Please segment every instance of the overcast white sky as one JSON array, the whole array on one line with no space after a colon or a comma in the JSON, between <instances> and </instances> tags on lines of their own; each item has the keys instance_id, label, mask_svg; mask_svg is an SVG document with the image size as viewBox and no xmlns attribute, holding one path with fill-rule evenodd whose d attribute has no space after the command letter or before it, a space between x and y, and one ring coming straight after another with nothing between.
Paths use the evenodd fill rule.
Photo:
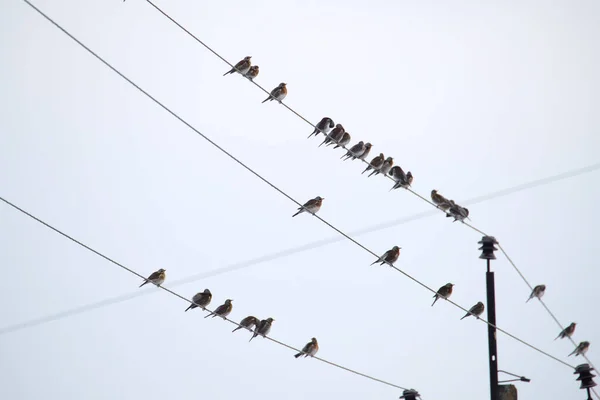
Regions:
<instances>
[{"instance_id":1,"label":"overcast white sky","mask_svg":"<svg viewBox=\"0 0 600 400\"><path fill-rule=\"evenodd\" d=\"M598 51L600 5L595 1L301 1L209 2L182 0L156 2L232 62L250 54L261 71L256 81L269 89L288 82L288 104L315 122L326 115L343 124L354 139L373 142L373 156L381 152L415 174L414 189L423 195L435 188L456 201L599 162L600 57ZM166 267L167 282L335 235L327 226L306 215L290 218L297 207L234 163L127 84L19 0L0 3L0 195L143 274ZM154 294L0 337L0 398L15 400L43 397L47 399L283 399L395 399L401 392L309 359L295 360L292 352L261 339L248 343L248 335L219 320L201 318L202 311L183 312L187 304L152 287L137 288L140 280L0 204L0 263L4 277L0 297L0 328L140 289ZM272 336L299 347L314 336L320 340L320 356L403 386L417 388L426 400L488 398L487 328L444 301L431 307L431 294L389 268L368 266L374 259L347 240L328 246L177 287L186 297L210 287L214 307L227 298L234 299L233 319L275 317ZM405 191L388 192L390 181L362 176L363 164L339 161L342 152L317 147L320 140L305 140L312 129L277 103L260 104L265 95L239 76L221 77L229 68L141 0L113 1L35 0L35 4L153 95L301 202L318 195L326 198L320 215L346 232L429 210L430 206ZM588 355L599 364L600 324L593 306L599 304L597 256L598 178L597 172L471 206L472 223L498 238L531 282L547 284L546 302L564 323L579 322L574 339L593 342ZM380 254L396 244L403 247L398 266L434 288L451 281L456 284L453 300L467 307L485 298L485 266L477 251L480 235L439 215L359 237L360 241ZM502 256L495 262L499 326L563 359L573 349L568 341L553 341L559 330L538 302L525 303L530 291ZM518 383L519 399L585 398L570 370L499 333L499 367L532 378L531 384Z\"/></svg>"}]
</instances>

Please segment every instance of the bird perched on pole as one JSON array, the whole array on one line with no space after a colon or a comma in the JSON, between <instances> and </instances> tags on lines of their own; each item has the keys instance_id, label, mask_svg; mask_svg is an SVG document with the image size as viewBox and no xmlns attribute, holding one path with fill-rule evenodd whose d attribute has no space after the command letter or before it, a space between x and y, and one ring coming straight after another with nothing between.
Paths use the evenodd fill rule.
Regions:
<instances>
[{"instance_id":1,"label":"bird perched on pole","mask_svg":"<svg viewBox=\"0 0 600 400\"><path fill-rule=\"evenodd\" d=\"M268 97L261 103L265 103L267 101L277 100L280 103L286 97L288 92L287 90L286 83L280 83L276 88L271 91L269 97Z\"/></svg>"},{"instance_id":2,"label":"bird perched on pole","mask_svg":"<svg viewBox=\"0 0 600 400\"><path fill-rule=\"evenodd\" d=\"M433 304L432 302L432 307L440 297L447 300L451 295L453 291L453 286L455 285L451 283L447 283L447 284L441 287L433 297L435 298Z\"/></svg>"},{"instance_id":3,"label":"bird perched on pole","mask_svg":"<svg viewBox=\"0 0 600 400\"><path fill-rule=\"evenodd\" d=\"M295 358L299 358L300 356L304 355L305 359L308 355L309 356L313 357L318 351L319 350L319 346L316 338L313 337L310 342L307 343L303 348L301 352L294 355Z\"/></svg>"},{"instance_id":4,"label":"bird perched on pole","mask_svg":"<svg viewBox=\"0 0 600 400\"><path fill-rule=\"evenodd\" d=\"M141 287L150 282L151 283L156 284L154 285L159 286L165 281L166 277L166 270L162 268L152 273L139 287Z\"/></svg>"},{"instance_id":5,"label":"bird perched on pole","mask_svg":"<svg viewBox=\"0 0 600 400\"><path fill-rule=\"evenodd\" d=\"M590 342L586 341L581 341L574 351L569 354L569 356L575 354L575 356L581 355L583 356L588 351L590 344Z\"/></svg>"},{"instance_id":6,"label":"bird perched on pole","mask_svg":"<svg viewBox=\"0 0 600 400\"><path fill-rule=\"evenodd\" d=\"M262 320L256 328L254 333L252 337L251 337L249 341L250 341L254 338L259 335L263 337L265 337L270 332L272 323L275 320L272 318L267 318L266 320Z\"/></svg>"},{"instance_id":7,"label":"bird perched on pole","mask_svg":"<svg viewBox=\"0 0 600 400\"><path fill-rule=\"evenodd\" d=\"M232 332L234 332L240 329L244 328L252 332L252 328L257 326L260 322L256 317L252 316L247 316L249 317L246 317L240 321L240 325L233 330Z\"/></svg>"},{"instance_id":8,"label":"bird perched on pole","mask_svg":"<svg viewBox=\"0 0 600 400\"><path fill-rule=\"evenodd\" d=\"M318 196L308 201L302 206L298 208L299 211L295 213L292 217L294 217L301 213L306 212L310 212L308 213L314 214L320 210L324 198Z\"/></svg>"},{"instance_id":9,"label":"bird perched on pole","mask_svg":"<svg viewBox=\"0 0 600 400\"><path fill-rule=\"evenodd\" d=\"M440 194L435 189L431 191L431 198L433 202L436 206L444 211L449 209L451 205L449 201L445 197Z\"/></svg>"},{"instance_id":10,"label":"bird perched on pole","mask_svg":"<svg viewBox=\"0 0 600 400\"><path fill-rule=\"evenodd\" d=\"M472 315L478 319L479 319L480 315L484 312L485 308L484 304L481 301L476 304L468 311L466 315L461 318L461 320L471 315Z\"/></svg>"},{"instance_id":11,"label":"bird perched on pole","mask_svg":"<svg viewBox=\"0 0 600 400\"><path fill-rule=\"evenodd\" d=\"M259 73L259 66L258 65L252 66L251 66L248 71L243 75L250 80L253 81L253 79L257 77Z\"/></svg>"},{"instance_id":12,"label":"bird perched on pole","mask_svg":"<svg viewBox=\"0 0 600 400\"><path fill-rule=\"evenodd\" d=\"M392 157L388 157L383 163L379 170L375 170L367 177L371 177L373 175L384 174L382 175L386 176L392 167L394 163L393 159Z\"/></svg>"},{"instance_id":13,"label":"bird perched on pole","mask_svg":"<svg viewBox=\"0 0 600 400\"><path fill-rule=\"evenodd\" d=\"M250 70L251 64L251 60L252 56L245 56L244 59L235 64L235 66L230 70L223 75L224 76L237 72L243 75L244 75Z\"/></svg>"},{"instance_id":14,"label":"bird perched on pole","mask_svg":"<svg viewBox=\"0 0 600 400\"><path fill-rule=\"evenodd\" d=\"M321 119L321 120L316 126L314 130L308 137L309 138L314 135L317 136L320 132L326 135L333 129L335 125L333 120L329 117L325 117Z\"/></svg>"},{"instance_id":15,"label":"bird perched on pole","mask_svg":"<svg viewBox=\"0 0 600 400\"><path fill-rule=\"evenodd\" d=\"M535 297L539 299L545 294L546 286L542 284L534 287L527 301L525 302L527 302L530 300Z\"/></svg>"},{"instance_id":16,"label":"bird perched on pole","mask_svg":"<svg viewBox=\"0 0 600 400\"><path fill-rule=\"evenodd\" d=\"M406 188L410 187L413 181L413 174L409 171L405 174L401 167L397 165L390 169L389 174L395 182L393 186L390 191L401 187Z\"/></svg>"},{"instance_id":17,"label":"bird perched on pole","mask_svg":"<svg viewBox=\"0 0 600 400\"><path fill-rule=\"evenodd\" d=\"M232 301L234 300L228 299L214 311L205 316L204 318L206 318L210 316L214 317L218 316L223 318L224 320L231 313L232 309Z\"/></svg>"},{"instance_id":18,"label":"bird perched on pole","mask_svg":"<svg viewBox=\"0 0 600 400\"><path fill-rule=\"evenodd\" d=\"M206 306L210 304L212 298L212 294L209 289L206 289L202 292L200 292L193 296L192 301L192 303L185 311L199 307L205 310Z\"/></svg>"},{"instance_id":19,"label":"bird perched on pole","mask_svg":"<svg viewBox=\"0 0 600 400\"><path fill-rule=\"evenodd\" d=\"M372 171L379 171L381 167L382 167L385 160L385 157L383 153L380 153L379 155L373 158L362 174L372 169L374 170Z\"/></svg>"},{"instance_id":20,"label":"bird perched on pole","mask_svg":"<svg viewBox=\"0 0 600 400\"><path fill-rule=\"evenodd\" d=\"M559 338L563 339L564 338L569 337L569 339L573 335L576 328L576 323L574 322L573 321L570 325L563 329L555 339L555 340Z\"/></svg>"},{"instance_id":21,"label":"bird perched on pole","mask_svg":"<svg viewBox=\"0 0 600 400\"><path fill-rule=\"evenodd\" d=\"M394 246L393 248L387 251L374 262L370 265L373 265L380 262L380 266L387 262L391 267L396 262L399 257L401 247L397 246Z\"/></svg>"}]
</instances>

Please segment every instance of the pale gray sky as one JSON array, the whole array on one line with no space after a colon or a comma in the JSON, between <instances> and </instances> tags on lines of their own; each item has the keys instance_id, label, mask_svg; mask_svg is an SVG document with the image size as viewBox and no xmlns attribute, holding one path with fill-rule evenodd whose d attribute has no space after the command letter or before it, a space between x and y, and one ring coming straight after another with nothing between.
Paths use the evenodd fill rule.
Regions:
<instances>
[{"instance_id":1,"label":"pale gray sky","mask_svg":"<svg viewBox=\"0 0 600 400\"><path fill-rule=\"evenodd\" d=\"M343 124L356 140L366 140L415 175L414 190L426 195L433 187L458 200L598 162L600 87L598 50L600 5L593 1L448 2L438 1L308 1L206 2L176 0L157 3L232 62L250 54L261 71L256 81L269 89L288 82L288 104L315 122L326 115ZM331 229L305 214L292 219L294 205L249 174L116 76L21 1L4 1L0 6L0 194L92 246L143 274L166 267L167 282L333 235ZM5 206L0 206L0 262L5 277L0 294L1 327L138 290L156 291L151 295L0 337L0 399L100 399L232 399L241 397L266 399L397 398L401 392L311 360L294 360L292 352L261 339L252 341L223 321L203 319L200 311L184 313L185 303L151 287L138 288L139 280ZM431 308L431 294L397 273L383 267L369 267L372 258L347 240L301 254L177 287L185 296L210 287L215 307L228 297L234 299L233 319L252 315L275 318L272 336L298 347L316 335L324 358L420 391L426 399L488 398L487 328L443 301ZM292 196L304 201L317 195L327 198L319 215L346 231L429 210L429 206L403 190L389 193L390 181L362 176L363 164L340 161L341 152L316 147L321 140L305 140L312 129L277 103L261 104L263 93L239 76L221 76L229 68L142 1L37 1L33 3L152 94ZM496 236L533 284L547 284L546 302L564 323L579 322L575 339L593 342L588 355L598 364L595 347L600 344L600 324L591 305L600 303L595 259L598 193L596 172L469 207L473 224ZM439 215L360 237L360 242L380 253L397 244L404 248L397 265L432 287L455 282L454 300L467 307L485 298L484 261L477 259L480 235ZM565 360L572 347L567 341L553 341L559 331L538 302L525 303L530 291L502 256L495 262L499 326ZM571 370L499 334L499 367L529 377L533 382L518 385L520 399L585 398Z\"/></svg>"}]
</instances>

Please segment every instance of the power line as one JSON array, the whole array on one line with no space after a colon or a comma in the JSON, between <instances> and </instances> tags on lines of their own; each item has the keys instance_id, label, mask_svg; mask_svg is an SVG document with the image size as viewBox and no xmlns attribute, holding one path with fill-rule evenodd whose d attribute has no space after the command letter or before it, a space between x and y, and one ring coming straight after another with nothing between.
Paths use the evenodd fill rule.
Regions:
<instances>
[{"instance_id":1,"label":"power line","mask_svg":"<svg viewBox=\"0 0 600 400\"><path fill-rule=\"evenodd\" d=\"M109 262L146 281L146 277L87 245L49 224L0 196L1 200L10 206L48 228ZM315 356L314 358L325 363L341 369L386 385L399 389L406 390L406 388L374 377L357 371L343 366L325 359ZM172 290L161 285L159 288L176 297L190 304L194 304L192 301ZM301 350L269 336L264 337L273 342L296 352L300 352ZM232 320L224 318L229 322L237 326L244 327ZM206 309L210 312L213 310Z\"/></svg>"},{"instance_id":2,"label":"power line","mask_svg":"<svg viewBox=\"0 0 600 400\"><path fill-rule=\"evenodd\" d=\"M105 65L149 98L166 111L222 152L254 175L265 183L297 205L303 207L300 203L249 167L203 134L173 111L152 96L93 51L44 13L27 0L22 0L31 7L47 20L95 57ZM546 356L574 370L574 367L562 360L524 341L502 329L489 323L488 321L480 318L479 320L491 326L493 326L499 331ZM374 257L379 258L378 255L330 223L317 215L313 214L314 217L370 254ZM414 282L433 293L438 293L431 288L405 272L394 266L391 267ZM448 299L445 299L451 304L465 312L469 312L467 309ZM13 204L0 197L0 199L10 205Z\"/></svg>"},{"instance_id":3,"label":"power line","mask_svg":"<svg viewBox=\"0 0 600 400\"><path fill-rule=\"evenodd\" d=\"M329 238L315 241L302 245L225 266L170 282L170 287L175 287L202 279L250 267L254 265L278 259L345 240L343 237L336 236ZM34 319L5 327L0 329L0 335L6 334L51 322L104 307L120 303L153 293L148 291L138 291L114 297ZM480 203L492 199L512 194L521 191L556 182L600 169L600 163L590 166L576 169L556 175L539 179L469 199L460 203L467 205ZM437 214L437 211L431 210L374 225L358 230L350 232L350 236L359 236L389 228Z\"/></svg>"},{"instance_id":4,"label":"power line","mask_svg":"<svg viewBox=\"0 0 600 400\"><path fill-rule=\"evenodd\" d=\"M234 69L236 67L213 49L193 34L150 0L145 0L148 3L173 23L220 59ZM299 113L281 101L279 102L291 112L304 121L312 127L318 129L315 125ZM445 213L444 211L439 208L431 201L410 188L403 188L411 193L441 211ZM510 263L519 275L530 288L532 288L530 284L515 264L511 261L506 252L502 249L502 253L506 256ZM489 236L484 232L473 225L461 220L461 222L468 227L484 236ZM270 92L268 91L253 80L247 79L267 94L270 95ZM545 308L553 319L562 327L554 315L546 305L542 302ZM369 161L360 159L364 163L369 164ZM341 145L339 146L347 150L346 146ZM575 342L571 338L571 342L576 346ZM394 179L386 175L388 179L392 180Z\"/></svg>"}]
</instances>

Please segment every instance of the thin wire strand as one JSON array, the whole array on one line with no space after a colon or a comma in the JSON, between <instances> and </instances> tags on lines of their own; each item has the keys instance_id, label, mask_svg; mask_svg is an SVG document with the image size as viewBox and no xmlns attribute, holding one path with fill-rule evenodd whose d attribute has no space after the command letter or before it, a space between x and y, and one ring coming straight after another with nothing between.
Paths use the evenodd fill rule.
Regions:
<instances>
[{"instance_id":1,"label":"thin wire strand","mask_svg":"<svg viewBox=\"0 0 600 400\"><path fill-rule=\"evenodd\" d=\"M170 281L170 287L176 287L184 284L253 266L265 262L271 261L345 240L342 236L334 237L312 242L299 246L268 254L263 256L235 263L219 268L186 277L178 280ZM0 329L0 335L14 332L24 329L37 326L104 307L124 302L139 297L155 293L151 291L137 291L129 294L117 296L97 302L77 307L5 327ZM577 169L565 173L532 181L469 199L460 203L469 205L484 202L498 197L505 196L521 191L580 175L600 168L600 163L593 166ZM348 233L352 236L359 236L393 227L438 214L434 209L405 217L377 224Z\"/></svg>"},{"instance_id":2,"label":"thin wire strand","mask_svg":"<svg viewBox=\"0 0 600 400\"><path fill-rule=\"evenodd\" d=\"M148 3L164 16L176 25L212 53L235 70L235 66L213 49L183 26L150 0L145 0ZM284 107L315 129L318 129L313 123L283 102L284 101L279 101ZM431 201L410 188L403 188L405 189L442 212L445 214L447 213L441 209ZM484 232L473 225L463 220L461 223L484 236L489 236ZM513 267L524 281L531 288L530 284L521 272L513 262L510 262ZM264 92L270 96L270 92L253 80L247 79ZM554 320L561 326L556 318L546 305L542 302L544 306ZM360 159L363 163L370 164L367 160ZM395 182L393 178L386 174L387 178ZM508 258L507 254L503 249L502 253ZM347 150L346 146L341 145L339 146Z\"/></svg>"},{"instance_id":3,"label":"thin wire strand","mask_svg":"<svg viewBox=\"0 0 600 400\"><path fill-rule=\"evenodd\" d=\"M55 227L35 216L4 198L0 197L3 202L48 228L107 261L146 281L146 277L109 257L89 246L67 234ZM374 377L343 366L328 360L315 356L313 358L338 368L386 385L399 389L406 390L406 388ZM160 284L159 288L176 297L190 304L194 304L192 301L172 290ZM273 342L296 352L301 352L301 350L294 347L274 338L266 335L265 338ZM244 328L239 323L227 318L220 317L237 326ZM212 312L214 311L207 308L207 311Z\"/></svg>"},{"instance_id":4,"label":"thin wire strand","mask_svg":"<svg viewBox=\"0 0 600 400\"><path fill-rule=\"evenodd\" d=\"M67 31L61 26L27 0L22 0L41 15L105 65L120 76L170 114L195 132L204 139L243 167L265 183L297 205L302 206L300 203L249 167L223 148L218 145L178 115L148 93L123 74ZM479 320L493 327L525 345L554 360L573 369L574 367L569 364L534 346L499 328L485 320L480 318ZM373 256L379 259L378 255L330 223L314 213L313 216L355 244L359 247ZM396 270L428 290L433 293L437 293L436 291L396 267L392 267ZM463 311L468 313L467 309L450 300L446 300Z\"/></svg>"}]
</instances>

